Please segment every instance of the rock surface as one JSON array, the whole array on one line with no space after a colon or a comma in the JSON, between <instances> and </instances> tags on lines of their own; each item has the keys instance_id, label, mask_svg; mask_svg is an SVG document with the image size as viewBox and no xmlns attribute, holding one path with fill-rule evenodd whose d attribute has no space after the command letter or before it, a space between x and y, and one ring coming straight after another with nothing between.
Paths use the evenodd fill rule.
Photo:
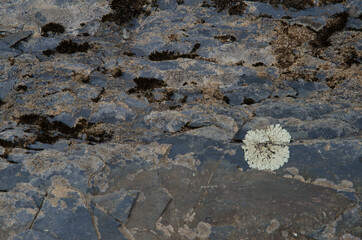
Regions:
<instances>
[{"instance_id":1,"label":"rock surface","mask_svg":"<svg viewBox=\"0 0 362 240\"><path fill-rule=\"evenodd\" d=\"M3 1L0 14L0 239L28 240L75 239L126 239L130 240L157 239L357 239L362 236L361 194L362 190L361 111L361 2L356 0L320 1L260 1L187 0L129 1L125 0L101 1L19 1ZM276 171L260 171L249 168L244 156L243 141L249 130L263 129L279 123L291 136L289 161Z\"/></svg>"}]
</instances>

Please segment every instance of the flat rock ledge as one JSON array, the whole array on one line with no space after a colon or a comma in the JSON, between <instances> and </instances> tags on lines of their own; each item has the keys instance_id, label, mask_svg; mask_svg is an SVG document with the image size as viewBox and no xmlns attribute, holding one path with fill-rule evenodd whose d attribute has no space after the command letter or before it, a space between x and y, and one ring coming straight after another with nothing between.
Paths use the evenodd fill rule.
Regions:
<instances>
[{"instance_id":1,"label":"flat rock ledge","mask_svg":"<svg viewBox=\"0 0 362 240\"><path fill-rule=\"evenodd\" d=\"M2 1L0 9L0 240L94 240L210 239L214 240L259 239L313 239L358 240L362 235L361 195L362 191L362 159L361 136L362 122L361 73L362 39L361 26L362 4L357 0L277 1L170 0L30 1ZM248 132L278 124L290 134L288 161L276 171L262 171L250 168L244 154L243 141ZM268 145L262 143L256 149L269 149Z\"/></svg>"}]
</instances>

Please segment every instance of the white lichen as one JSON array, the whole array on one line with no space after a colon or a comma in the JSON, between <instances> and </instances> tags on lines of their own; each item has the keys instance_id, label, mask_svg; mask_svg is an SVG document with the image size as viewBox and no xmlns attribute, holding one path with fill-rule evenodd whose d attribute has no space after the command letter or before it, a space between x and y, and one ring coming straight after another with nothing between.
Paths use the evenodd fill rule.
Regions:
<instances>
[{"instance_id":1,"label":"white lichen","mask_svg":"<svg viewBox=\"0 0 362 240\"><path fill-rule=\"evenodd\" d=\"M241 146L244 150L246 160L251 168L262 170L275 170L281 167L288 161L289 157L289 149L288 144L291 139L290 135L286 130L281 128L279 124L275 125L271 125L264 129L252 131L253 130L248 131L243 141L245 145Z\"/></svg>"}]
</instances>

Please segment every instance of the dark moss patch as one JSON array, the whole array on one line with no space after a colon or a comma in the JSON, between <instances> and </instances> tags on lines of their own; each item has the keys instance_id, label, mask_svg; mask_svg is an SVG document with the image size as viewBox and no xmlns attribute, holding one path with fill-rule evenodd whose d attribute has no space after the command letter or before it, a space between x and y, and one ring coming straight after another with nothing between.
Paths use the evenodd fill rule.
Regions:
<instances>
[{"instance_id":1,"label":"dark moss patch","mask_svg":"<svg viewBox=\"0 0 362 240\"><path fill-rule=\"evenodd\" d=\"M48 32L57 33L64 33L65 29L64 26L58 23L54 23L52 22L41 27L41 36L49 37Z\"/></svg>"},{"instance_id":2,"label":"dark moss patch","mask_svg":"<svg viewBox=\"0 0 362 240\"><path fill-rule=\"evenodd\" d=\"M224 95L223 100L226 104L230 104L230 100L226 95L225 97Z\"/></svg>"},{"instance_id":3,"label":"dark moss patch","mask_svg":"<svg viewBox=\"0 0 362 240\"><path fill-rule=\"evenodd\" d=\"M166 85L166 83L162 80L157 79L153 78L148 78L138 77L133 80L136 84L137 86L134 88L129 90L128 92L130 93L142 91L151 90L158 88L165 87Z\"/></svg>"},{"instance_id":4,"label":"dark moss patch","mask_svg":"<svg viewBox=\"0 0 362 240\"><path fill-rule=\"evenodd\" d=\"M199 56L195 53L191 51L190 53L184 54L178 53L173 51L169 51L167 50L165 51L160 52L156 51L152 52L149 56L149 59L152 61L162 61L171 60L175 60L179 58L187 58L194 59ZM196 49L195 50L196 52Z\"/></svg>"},{"instance_id":5,"label":"dark moss patch","mask_svg":"<svg viewBox=\"0 0 362 240\"><path fill-rule=\"evenodd\" d=\"M112 13L103 16L102 19L103 22L108 21L114 21L116 24L121 25L128 23L131 19L136 18L143 13L146 14L146 10L145 12L144 7L147 3L148 2L145 0L113 0L110 4L111 10L112 8Z\"/></svg>"},{"instance_id":6,"label":"dark moss patch","mask_svg":"<svg viewBox=\"0 0 362 240\"><path fill-rule=\"evenodd\" d=\"M282 48L279 48L274 51L277 56L277 58L278 66L282 68L287 68L294 64L297 58L293 52L293 50L289 48L285 47L286 48L280 47Z\"/></svg>"},{"instance_id":7,"label":"dark moss patch","mask_svg":"<svg viewBox=\"0 0 362 240\"><path fill-rule=\"evenodd\" d=\"M197 49L199 49L201 45L200 43L196 43L191 51L191 53L193 53L197 51Z\"/></svg>"},{"instance_id":8,"label":"dark moss patch","mask_svg":"<svg viewBox=\"0 0 362 240\"><path fill-rule=\"evenodd\" d=\"M345 1L343 0L319 0L318 2L318 6L324 6L329 4L333 4L342 3Z\"/></svg>"},{"instance_id":9,"label":"dark moss patch","mask_svg":"<svg viewBox=\"0 0 362 240\"><path fill-rule=\"evenodd\" d=\"M243 14L245 10L247 5L243 2L241 2L235 5L230 7L228 11L229 15L241 15Z\"/></svg>"},{"instance_id":10,"label":"dark moss patch","mask_svg":"<svg viewBox=\"0 0 362 240\"><path fill-rule=\"evenodd\" d=\"M55 54L55 50L50 49L46 49L48 50L44 50L42 53L46 56L49 57L54 54Z\"/></svg>"},{"instance_id":11,"label":"dark moss patch","mask_svg":"<svg viewBox=\"0 0 362 240\"><path fill-rule=\"evenodd\" d=\"M28 89L26 85L19 85L16 87L16 91L26 91Z\"/></svg>"},{"instance_id":12,"label":"dark moss patch","mask_svg":"<svg viewBox=\"0 0 362 240\"><path fill-rule=\"evenodd\" d=\"M223 35L219 36L214 36L214 39L216 39L222 42L223 43L229 42L233 42L236 41L236 37L235 37L231 35Z\"/></svg>"},{"instance_id":13,"label":"dark moss patch","mask_svg":"<svg viewBox=\"0 0 362 240\"><path fill-rule=\"evenodd\" d=\"M276 7L278 6L276 5L281 5L287 8L293 8L297 10L302 10L314 6L314 0L251 0L253 1L257 1L261 2L268 3Z\"/></svg>"},{"instance_id":14,"label":"dark moss patch","mask_svg":"<svg viewBox=\"0 0 362 240\"><path fill-rule=\"evenodd\" d=\"M272 19L272 16L267 14L261 14L260 17L264 17L267 18Z\"/></svg>"},{"instance_id":15,"label":"dark moss patch","mask_svg":"<svg viewBox=\"0 0 362 240\"><path fill-rule=\"evenodd\" d=\"M247 98L245 96L242 104L251 105L255 103L255 101L251 98Z\"/></svg>"},{"instance_id":16,"label":"dark moss patch","mask_svg":"<svg viewBox=\"0 0 362 240\"><path fill-rule=\"evenodd\" d=\"M89 83L90 79L89 75L86 74L81 72L74 72L73 70L73 73L72 80L83 83Z\"/></svg>"},{"instance_id":17,"label":"dark moss patch","mask_svg":"<svg viewBox=\"0 0 362 240\"><path fill-rule=\"evenodd\" d=\"M243 1L241 0L214 0L212 1L214 4L215 9L216 7L217 12L220 12L232 6L234 6L234 5L239 3Z\"/></svg>"},{"instance_id":18,"label":"dark moss patch","mask_svg":"<svg viewBox=\"0 0 362 240\"><path fill-rule=\"evenodd\" d=\"M180 5L184 4L184 0L176 0L177 4Z\"/></svg>"},{"instance_id":19,"label":"dark moss patch","mask_svg":"<svg viewBox=\"0 0 362 240\"><path fill-rule=\"evenodd\" d=\"M240 60L242 61L237 62L236 65L237 66L243 66L244 62L245 61Z\"/></svg>"},{"instance_id":20,"label":"dark moss patch","mask_svg":"<svg viewBox=\"0 0 362 240\"><path fill-rule=\"evenodd\" d=\"M156 51L152 52L149 56L149 59L152 61L157 61L172 60L177 59L177 53L176 55L174 51L169 51L167 50L165 51L160 52Z\"/></svg>"},{"instance_id":21,"label":"dark moss patch","mask_svg":"<svg viewBox=\"0 0 362 240\"><path fill-rule=\"evenodd\" d=\"M281 26L275 29L277 38L269 43L274 47L274 53L276 56L277 66L281 68L288 68L296 62L299 57L298 53L299 47L303 46L304 43L309 41L314 38L315 32L305 27L296 25L291 25L291 26L286 23L281 22Z\"/></svg>"},{"instance_id":22,"label":"dark moss patch","mask_svg":"<svg viewBox=\"0 0 362 240\"><path fill-rule=\"evenodd\" d=\"M338 13L332 16L332 19L330 19L325 27L319 31L318 32L313 40L309 42L314 48L323 48L327 47L331 45L329 39L335 32L342 31L346 25L346 24L348 20L348 13L346 12L341 12L343 13Z\"/></svg>"},{"instance_id":23,"label":"dark moss patch","mask_svg":"<svg viewBox=\"0 0 362 240\"><path fill-rule=\"evenodd\" d=\"M226 9L230 9L228 11L229 15L241 15L243 14L245 10L247 5L241 0L213 0L214 6L216 8L217 12L221 12Z\"/></svg>"},{"instance_id":24,"label":"dark moss patch","mask_svg":"<svg viewBox=\"0 0 362 240\"><path fill-rule=\"evenodd\" d=\"M258 63L252 64L252 66L257 67L264 66L264 63L260 62L256 62Z\"/></svg>"},{"instance_id":25,"label":"dark moss patch","mask_svg":"<svg viewBox=\"0 0 362 240\"><path fill-rule=\"evenodd\" d=\"M332 88L330 89L335 89L337 86L338 85L344 81L345 79L341 77L331 76L333 77L326 78L326 80L328 87Z\"/></svg>"},{"instance_id":26,"label":"dark moss patch","mask_svg":"<svg viewBox=\"0 0 362 240\"><path fill-rule=\"evenodd\" d=\"M344 63L348 66L346 67L350 67L354 64L355 64L359 65L362 60L360 56L359 57L355 50L351 51L346 57Z\"/></svg>"},{"instance_id":27,"label":"dark moss patch","mask_svg":"<svg viewBox=\"0 0 362 240\"><path fill-rule=\"evenodd\" d=\"M115 69L111 69L110 72L112 76L112 77L117 78L122 76L123 74L122 70L119 68L113 68Z\"/></svg>"},{"instance_id":28,"label":"dark moss patch","mask_svg":"<svg viewBox=\"0 0 362 240\"><path fill-rule=\"evenodd\" d=\"M83 119L80 120L75 127L70 127L61 122L57 121L49 121L53 116L43 116L36 114L27 114L19 117L17 120L19 124L24 124L31 125L34 127L30 130L36 135L36 139L31 139L33 140L25 144L30 144L37 141L49 144L53 144L60 139L75 139L79 138L84 133L89 141L96 140L103 140L105 141L111 139L111 134L100 131L94 131L95 124L89 123L87 120Z\"/></svg>"},{"instance_id":29,"label":"dark moss patch","mask_svg":"<svg viewBox=\"0 0 362 240\"><path fill-rule=\"evenodd\" d=\"M124 55L132 57L135 56L135 53L131 52L124 51L123 54Z\"/></svg>"},{"instance_id":30,"label":"dark moss patch","mask_svg":"<svg viewBox=\"0 0 362 240\"><path fill-rule=\"evenodd\" d=\"M102 22L113 22L114 21L114 17L112 13L108 13L108 14L102 16L101 21Z\"/></svg>"},{"instance_id":31,"label":"dark moss patch","mask_svg":"<svg viewBox=\"0 0 362 240\"><path fill-rule=\"evenodd\" d=\"M87 52L91 47L88 42L87 42L80 44L77 43L72 41L73 40L67 39L69 40L62 40L56 48L55 47L56 52L66 54L71 54L77 52Z\"/></svg>"},{"instance_id":32,"label":"dark moss patch","mask_svg":"<svg viewBox=\"0 0 362 240\"><path fill-rule=\"evenodd\" d=\"M213 6L206 1L203 1L203 2L200 7L204 7L209 8Z\"/></svg>"}]
</instances>

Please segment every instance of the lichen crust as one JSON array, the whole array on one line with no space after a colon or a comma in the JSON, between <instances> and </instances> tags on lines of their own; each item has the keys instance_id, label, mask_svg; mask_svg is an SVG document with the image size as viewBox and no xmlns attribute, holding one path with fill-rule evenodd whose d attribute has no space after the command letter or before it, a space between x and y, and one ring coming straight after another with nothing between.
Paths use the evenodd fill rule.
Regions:
<instances>
[{"instance_id":1,"label":"lichen crust","mask_svg":"<svg viewBox=\"0 0 362 240\"><path fill-rule=\"evenodd\" d=\"M244 144L242 147L244 151L246 161L251 168L261 170L274 170L278 169L282 166L288 161L289 157L289 149L288 144L291 139L290 135L286 130L281 128L280 123L275 125L270 125L265 129L249 130L246 135L244 141L243 139Z\"/></svg>"}]
</instances>

